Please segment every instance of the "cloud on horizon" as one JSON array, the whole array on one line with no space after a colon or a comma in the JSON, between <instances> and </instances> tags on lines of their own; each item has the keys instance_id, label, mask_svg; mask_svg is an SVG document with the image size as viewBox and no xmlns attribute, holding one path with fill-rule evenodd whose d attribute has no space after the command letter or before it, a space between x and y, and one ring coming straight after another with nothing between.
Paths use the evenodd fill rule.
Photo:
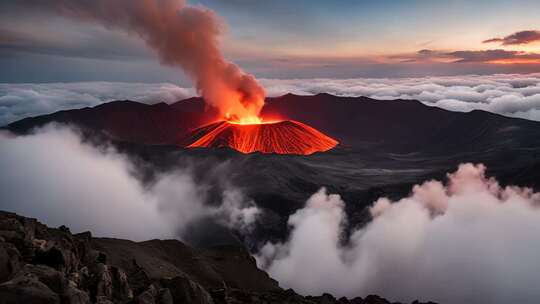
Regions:
<instances>
[{"instance_id":1,"label":"cloud on horizon","mask_svg":"<svg viewBox=\"0 0 540 304\"><path fill-rule=\"evenodd\" d=\"M514 45L527 44L536 42L540 41L540 31L536 30L523 30L525 31L520 31L506 36L502 38L493 38L485 40L481 43L499 43L506 46L510 45Z\"/></svg>"},{"instance_id":2,"label":"cloud on horizon","mask_svg":"<svg viewBox=\"0 0 540 304\"><path fill-rule=\"evenodd\" d=\"M404 54L388 56L389 59L394 60L398 60L402 63L432 63L437 62L449 64L454 64L477 63L501 65L516 64L525 64L534 65L540 63L540 53L517 51L500 49L476 50L440 51L441 50L422 49L415 53L411 54Z\"/></svg>"},{"instance_id":3,"label":"cloud on horizon","mask_svg":"<svg viewBox=\"0 0 540 304\"><path fill-rule=\"evenodd\" d=\"M340 79L319 78L313 79L260 79L269 96L279 96L289 93L304 95L313 95L319 93L328 93L340 96L364 96L376 99L413 99L418 100L429 106L434 106L453 111L467 112L476 109L483 110L508 116L540 121L540 73L523 75L519 74L448 76L440 77L398 78L362 78ZM147 84L141 83L95 82L76 83L28 84L0 84L0 126L23 118L54 112L60 110L93 106L109 101L129 99L150 104L161 102L170 103L196 95L193 88L183 87L170 83Z\"/></svg>"},{"instance_id":4,"label":"cloud on horizon","mask_svg":"<svg viewBox=\"0 0 540 304\"><path fill-rule=\"evenodd\" d=\"M270 96L278 96L288 93L304 95L311 95L319 93L328 93L340 96L365 96L376 99L413 99L418 100L429 106L434 106L453 111L467 112L478 109L513 117L517 117L540 121L540 74L531 74L527 75L475 75L448 77L396 78L314 79L307 80L301 79L284 80L268 79L261 80Z\"/></svg>"},{"instance_id":5,"label":"cloud on horizon","mask_svg":"<svg viewBox=\"0 0 540 304\"><path fill-rule=\"evenodd\" d=\"M95 82L78 82L76 83L17 84L0 84L0 126L27 117L51 113L62 110L90 107L114 100L123 100L127 99L150 104L161 102L172 103L195 95L193 88L184 88L168 83L159 83L155 84L139 83Z\"/></svg>"}]
</instances>

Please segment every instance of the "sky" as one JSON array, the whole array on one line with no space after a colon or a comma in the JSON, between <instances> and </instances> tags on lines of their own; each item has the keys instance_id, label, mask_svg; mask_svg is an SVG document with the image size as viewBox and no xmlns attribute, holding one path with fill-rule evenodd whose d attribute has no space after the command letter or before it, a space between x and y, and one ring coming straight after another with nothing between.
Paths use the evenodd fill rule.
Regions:
<instances>
[{"instance_id":1,"label":"sky","mask_svg":"<svg viewBox=\"0 0 540 304\"><path fill-rule=\"evenodd\" d=\"M540 23L537 17L540 12L540 1L461 1L292 1L202 0L188 1L188 5L207 7L216 13L225 27L220 43L225 57L256 77L285 79L298 78L409 77L507 73L531 73L540 71ZM161 65L155 53L137 36L96 24L65 18L32 6L32 1L14 1L0 0L0 82L9 83L32 82L114 81L137 82L171 82L183 85L189 84L189 80L180 69Z\"/></svg>"}]
</instances>

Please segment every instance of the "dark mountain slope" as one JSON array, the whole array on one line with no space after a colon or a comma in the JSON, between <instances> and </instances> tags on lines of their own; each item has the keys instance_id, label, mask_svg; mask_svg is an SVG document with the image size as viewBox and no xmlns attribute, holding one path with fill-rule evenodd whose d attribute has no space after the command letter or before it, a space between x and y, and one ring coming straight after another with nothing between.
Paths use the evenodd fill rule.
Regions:
<instances>
[{"instance_id":1,"label":"dark mountain slope","mask_svg":"<svg viewBox=\"0 0 540 304\"><path fill-rule=\"evenodd\" d=\"M73 124L81 128L85 131L98 132L116 140L148 144L168 144L181 141L185 134L199 125L207 122L208 114L201 111L190 111L186 109L170 106L164 103L149 105L131 101L114 101L91 108L61 111L47 115L26 118L8 125L8 129L17 133L25 133L34 128L53 122L60 123Z\"/></svg>"},{"instance_id":2,"label":"dark mountain slope","mask_svg":"<svg viewBox=\"0 0 540 304\"><path fill-rule=\"evenodd\" d=\"M311 96L289 95L268 99L263 114L272 116L276 113L307 124L340 141L341 145L327 152L308 155L244 154L225 148L214 149L200 148L186 149L179 147L191 128L199 127L199 123L210 119L200 98L193 98L170 105L161 104L152 106L131 102L113 102L93 108L66 111L22 120L9 125L8 129L20 134L48 122L69 122L91 132L108 135L120 151L136 158L145 181L152 181L153 176L175 168L189 168L197 183L208 187L207 204L221 204L224 189L222 180L238 188L261 207L264 215L254 232L244 243L254 247L267 240L283 240L287 235L287 217L304 206L306 200L321 187L326 187L330 193L338 193L344 198L350 226L361 225L369 218L365 208L382 195L396 199L407 195L413 185L431 179L444 180L447 172L453 172L461 162L484 163L488 169L488 175L496 177L504 184L527 186L540 190L540 122L510 118L482 111L466 113L453 112L426 106L416 101L379 101L361 97L357 98L338 97L326 94ZM217 243L214 231L207 236L197 235L195 243L199 241Z\"/></svg>"},{"instance_id":3,"label":"dark mountain slope","mask_svg":"<svg viewBox=\"0 0 540 304\"><path fill-rule=\"evenodd\" d=\"M426 106L417 101L407 100L394 100L390 101L376 100L364 97L339 97L327 94L320 94L312 96L300 96L289 94L276 98L267 98L267 103L263 110L263 116L297 120L313 127L339 141L343 147L357 149L369 148L381 151L402 153L407 152L479 152L492 149L540 147L540 123L521 119L510 118L482 111L473 111L469 113L452 112L438 108ZM24 119L9 125L6 128L19 134L27 132L32 128L50 122L72 123L84 128L103 133L117 140L148 144L169 144L184 145L188 132L212 121L216 117L214 113L206 110L201 98L191 98L169 105L164 104L148 105L127 101L116 101L91 108L63 111L47 115Z\"/></svg>"},{"instance_id":4,"label":"dark mountain slope","mask_svg":"<svg viewBox=\"0 0 540 304\"><path fill-rule=\"evenodd\" d=\"M490 147L499 147L507 145L528 147L540 145L540 123L519 119L510 118L483 111L473 111L469 113L453 112L434 107L429 107L417 101L411 100L375 100L364 97L338 97L327 94L320 94L312 96L297 96L289 94L281 97L270 99L264 109L263 114L271 115L278 113L286 117L304 122L339 140L346 146L358 147L374 145L388 151L407 152L426 151L442 149L453 151L478 151ZM507 142L511 136L513 142Z\"/></svg>"}]
</instances>

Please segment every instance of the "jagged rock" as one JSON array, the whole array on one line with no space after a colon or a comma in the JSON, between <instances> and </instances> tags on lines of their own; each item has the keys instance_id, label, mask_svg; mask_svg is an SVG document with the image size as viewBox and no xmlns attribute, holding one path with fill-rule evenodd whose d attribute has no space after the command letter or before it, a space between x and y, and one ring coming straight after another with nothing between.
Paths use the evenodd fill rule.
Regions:
<instances>
[{"instance_id":1,"label":"jagged rock","mask_svg":"<svg viewBox=\"0 0 540 304\"><path fill-rule=\"evenodd\" d=\"M332 304L337 303L337 301L335 297L327 293L325 293L320 296L314 296L316 297L311 296L305 297L309 300L312 300L318 303L323 304Z\"/></svg>"},{"instance_id":2,"label":"jagged rock","mask_svg":"<svg viewBox=\"0 0 540 304\"><path fill-rule=\"evenodd\" d=\"M37 250L35 254L34 263L46 265L52 267L56 269L64 269L66 264L65 257L61 249L54 246L55 245L46 244L44 249Z\"/></svg>"},{"instance_id":3,"label":"jagged rock","mask_svg":"<svg viewBox=\"0 0 540 304\"><path fill-rule=\"evenodd\" d=\"M62 303L69 304L89 304L91 303L89 295L85 292L77 288L77 286L73 281L69 281L69 283L63 292L61 296Z\"/></svg>"},{"instance_id":4,"label":"jagged rock","mask_svg":"<svg viewBox=\"0 0 540 304\"><path fill-rule=\"evenodd\" d=\"M251 291L258 291L279 290L278 283L257 267L255 259L244 248L228 246L224 246L206 249L195 249L177 240L154 240L139 242L106 238L94 238L91 242L94 248L107 254L107 263L122 269L128 274L129 282L135 293L141 292L153 281L163 278L172 278L176 276L185 276L209 290L223 287L223 282L229 288L245 289Z\"/></svg>"},{"instance_id":5,"label":"jagged rock","mask_svg":"<svg viewBox=\"0 0 540 304\"><path fill-rule=\"evenodd\" d=\"M24 227L16 218L0 218L0 235L4 240L12 243L16 243L19 245L21 245L25 238L25 232Z\"/></svg>"},{"instance_id":6,"label":"jagged rock","mask_svg":"<svg viewBox=\"0 0 540 304\"><path fill-rule=\"evenodd\" d=\"M54 293L61 294L65 290L68 285L68 281L64 274L48 266L44 265L38 265L26 264L16 276L22 276L26 275L31 274L37 277L39 281L48 286Z\"/></svg>"},{"instance_id":7,"label":"jagged rock","mask_svg":"<svg viewBox=\"0 0 540 304\"><path fill-rule=\"evenodd\" d=\"M132 261L132 267L129 268L127 273L129 284L134 293L135 294L139 294L146 290L147 286L150 286L151 281L148 275L144 269L138 265L137 261L134 258Z\"/></svg>"},{"instance_id":8,"label":"jagged rock","mask_svg":"<svg viewBox=\"0 0 540 304\"><path fill-rule=\"evenodd\" d=\"M101 304L122 303L157 304L189 303L210 304L232 304L255 303L280 304L391 304L386 299L377 296L349 299L343 298L337 299L328 293L315 297L303 297L290 289L284 290L266 273L258 268L254 259L244 248L232 246L196 249L176 240L153 240L139 243L126 240L95 238L88 232L72 235L67 227L49 228L35 220L7 212L0 212L0 304L23 303Z\"/></svg>"},{"instance_id":9,"label":"jagged rock","mask_svg":"<svg viewBox=\"0 0 540 304\"><path fill-rule=\"evenodd\" d=\"M115 267L110 267L110 271L112 276L113 290L113 298L120 300L127 300L133 298L133 292L130 287L127 277L126 273L122 269Z\"/></svg>"},{"instance_id":10,"label":"jagged rock","mask_svg":"<svg viewBox=\"0 0 540 304\"><path fill-rule=\"evenodd\" d=\"M367 304L392 304L392 303L385 299L377 295L369 295L364 299L364 303Z\"/></svg>"},{"instance_id":11,"label":"jagged rock","mask_svg":"<svg viewBox=\"0 0 540 304\"><path fill-rule=\"evenodd\" d=\"M18 272L21 267L22 263L22 258L18 250L13 244L4 242L0 242L0 283L4 282L12 278L14 274Z\"/></svg>"},{"instance_id":12,"label":"jagged rock","mask_svg":"<svg viewBox=\"0 0 540 304\"><path fill-rule=\"evenodd\" d=\"M365 302L363 298L359 297L355 297L355 298L349 300L349 303L352 304L365 304Z\"/></svg>"},{"instance_id":13,"label":"jagged rock","mask_svg":"<svg viewBox=\"0 0 540 304\"><path fill-rule=\"evenodd\" d=\"M102 263L97 263L90 268L90 284L91 294L97 299L104 299L115 300L123 302L133 298L133 293L129 285L125 272L119 268L106 265Z\"/></svg>"},{"instance_id":14,"label":"jagged rock","mask_svg":"<svg viewBox=\"0 0 540 304\"><path fill-rule=\"evenodd\" d=\"M160 288L159 297L159 301L156 303L161 304L173 304L174 302L172 294L170 290L171 289L165 288L161 289Z\"/></svg>"},{"instance_id":15,"label":"jagged rock","mask_svg":"<svg viewBox=\"0 0 540 304\"><path fill-rule=\"evenodd\" d=\"M141 293L136 299L136 303L141 304L172 304L174 303L171 292L168 288L161 288L155 284L151 284L148 289Z\"/></svg>"},{"instance_id":16,"label":"jagged rock","mask_svg":"<svg viewBox=\"0 0 540 304\"><path fill-rule=\"evenodd\" d=\"M112 277L107 266L101 263L97 263L91 270L92 283L93 287L93 294L95 295L96 299L101 298L105 298L110 299L113 293L112 291L113 285L112 281Z\"/></svg>"},{"instance_id":17,"label":"jagged rock","mask_svg":"<svg viewBox=\"0 0 540 304\"><path fill-rule=\"evenodd\" d=\"M45 304L60 304L60 297L46 285L39 281L38 277L30 273L28 274L22 275L15 277L15 278L0 285L0 298L3 304L17 304L22 303Z\"/></svg>"},{"instance_id":18,"label":"jagged rock","mask_svg":"<svg viewBox=\"0 0 540 304\"><path fill-rule=\"evenodd\" d=\"M212 297L202 286L187 278L182 276L178 276L171 279L163 279L161 283L168 288L170 292L175 303L182 303L205 304L214 304Z\"/></svg>"},{"instance_id":19,"label":"jagged rock","mask_svg":"<svg viewBox=\"0 0 540 304\"><path fill-rule=\"evenodd\" d=\"M158 296L158 290L153 284L149 286L149 288L137 296L136 301L139 304L155 304Z\"/></svg>"},{"instance_id":20,"label":"jagged rock","mask_svg":"<svg viewBox=\"0 0 540 304\"><path fill-rule=\"evenodd\" d=\"M101 296L97 297L97 298L95 303L98 304L114 304L114 302L113 302L106 297L104 296Z\"/></svg>"},{"instance_id":21,"label":"jagged rock","mask_svg":"<svg viewBox=\"0 0 540 304\"><path fill-rule=\"evenodd\" d=\"M67 279L63 273L54 269L54 268L44 265L35 265L27 264L17 273L16 277L27 276L35 276L40 282L44 284L52 291L61 297L62 303L71 304L81 304L90 303L90 299L87 293L78 289L76 283Z\"/></svg>"}]
</instances>

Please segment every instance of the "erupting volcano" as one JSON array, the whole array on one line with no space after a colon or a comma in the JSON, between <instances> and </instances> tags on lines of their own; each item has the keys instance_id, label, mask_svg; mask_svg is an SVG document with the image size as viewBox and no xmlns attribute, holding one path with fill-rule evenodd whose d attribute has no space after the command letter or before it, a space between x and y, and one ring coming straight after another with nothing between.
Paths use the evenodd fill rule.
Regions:
<instances>
[{"instance_id":1,"label":"erupting volcano","mask_svg":"<svg viewBox=\"0 0 540 304\"><path fill-rule=\"evenodd\" d=\"M229 121L221 121L204 126L197 129L191 134L191 143L187 145L188 148L201 147L215 148L228 147L244 153L260 152L265 153L290 154L308 155L317 152L323 152L334 148L338 143L336 140L301 122L290 120L283 120L283 121L252 123L241 123Z\"/></svg>"}]
</instances>

